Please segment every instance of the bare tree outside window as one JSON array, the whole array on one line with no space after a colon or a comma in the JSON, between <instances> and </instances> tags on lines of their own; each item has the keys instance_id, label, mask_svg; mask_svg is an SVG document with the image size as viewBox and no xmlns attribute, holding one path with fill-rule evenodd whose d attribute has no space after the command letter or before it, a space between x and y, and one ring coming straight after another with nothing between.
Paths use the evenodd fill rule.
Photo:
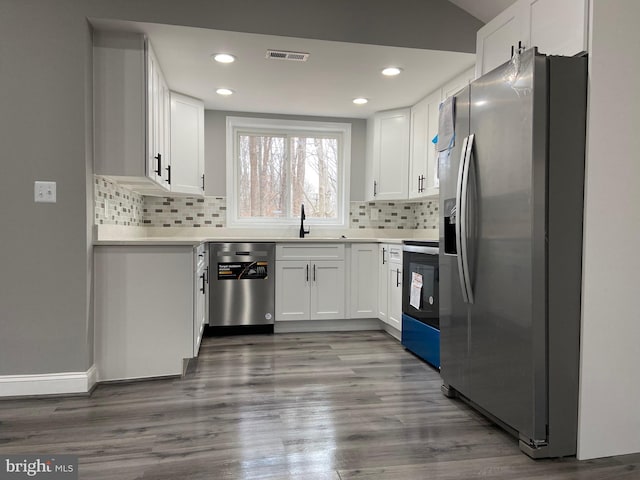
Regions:
<instances>
[{"instance_id":1,"label":"bare tree outside window","mask_svg":"<svg viewBox=\"0 0 640 480\"><path fill-rule=\"evenodd\" d=\"M286 142L286 137L254 135L250 134L241 134L239 138L239 181L238 204L240 217L286 217L286 203L287 195L282 189L287 183L286 160L285 150Z\"/></svg>"},{"instance_id":2,"label":"bare tree outside window","mask_svg":"<svg viewBox=\"0 0 640 480\"><path fill-rule=\"evenodd\" d=\"M301 203L305 204L307 218L333 219L338 217L338 160L339 145L338 138L329 136L269 135L240 133L238 137L239 169L238 216L246 218L293 218L297 216Z\"/></svg>"}]
</instances>

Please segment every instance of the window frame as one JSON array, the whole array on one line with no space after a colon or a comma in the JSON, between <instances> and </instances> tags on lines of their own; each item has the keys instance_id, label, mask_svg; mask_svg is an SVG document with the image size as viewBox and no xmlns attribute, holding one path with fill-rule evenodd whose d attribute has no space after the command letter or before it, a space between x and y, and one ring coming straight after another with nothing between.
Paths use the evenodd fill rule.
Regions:
<instances>
[{"instance_id":1,"label":"window frame","mask_svg":"<svg viewBox=\"0 0 640 480\"><path fill-rule=\"evenodd\" d=\"M289 228L293 225L299 226L300 221L299 217L283 218L266 218L252 217L242 218L238 217L239 168L238 139L240 134L252 134L282 136L318 136L337 137L339 154L338 162L337 209L337 217L333 219L307 218L304 224L317 227L348 228L349 214L351 155L351 124L338 122L324 122L301 120L227 116L226 121L226 179L227 227L276 228Z\"/></svg>"}]
</instances>

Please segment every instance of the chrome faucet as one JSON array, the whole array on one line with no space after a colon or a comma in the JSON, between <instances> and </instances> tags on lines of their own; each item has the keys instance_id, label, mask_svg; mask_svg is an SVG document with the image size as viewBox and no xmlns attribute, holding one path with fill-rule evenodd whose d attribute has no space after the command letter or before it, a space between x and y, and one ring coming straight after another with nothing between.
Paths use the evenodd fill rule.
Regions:
<instances>
[{"instance_id":1,"label":"chrome faucet","mask_svg":"<svg viewBox=\"0 0 640 480\"><path fill-rule=\"evenodd\" d=\"M299 235L300 238L304 238L305 234L309 234L310 233L310 229L306 230L304 228L304 221L306 218L304 207L304 204L301 204L301 221Z\"/></svg>"}]
</instances>

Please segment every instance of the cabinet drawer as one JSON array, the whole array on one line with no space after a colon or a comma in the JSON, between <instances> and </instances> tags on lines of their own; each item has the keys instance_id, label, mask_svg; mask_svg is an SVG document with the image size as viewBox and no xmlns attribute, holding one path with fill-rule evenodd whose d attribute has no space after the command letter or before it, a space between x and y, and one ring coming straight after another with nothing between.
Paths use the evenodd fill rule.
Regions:
<instances>
[{"instance_id":1,"label":"cabinet drawer","mask_svg":"<svg viewBox=\"0 0 640 480\"><path fill-rule=\"evenodd\" d=\"M345 247L343 243L332 243L306 244L287 243L276 245L276 260L344 260L345 256Z\"/></svg>"}]
</instances>

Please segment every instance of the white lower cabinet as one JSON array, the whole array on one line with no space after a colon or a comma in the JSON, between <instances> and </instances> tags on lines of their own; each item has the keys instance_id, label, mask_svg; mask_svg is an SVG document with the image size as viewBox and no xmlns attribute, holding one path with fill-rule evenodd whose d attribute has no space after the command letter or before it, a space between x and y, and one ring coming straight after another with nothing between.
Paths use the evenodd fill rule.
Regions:
<instances>
[{"instance_id":1,"label":"white lower cabinet","mask_svg":"<svg viewBox=\"0 0 640 480\"><path fill-rule=\"evenodd\" d=\"M349 318L376 318L378 295L378 267L377 263L378 251L378 244L372 243L370 244L351 244L351 251L349 277L350 279L349 283L350 287L349 292Z\"/></svg>"},{"instance_id":2,"label":"white lower cabinet","mask_svg":"<svg viewBox=\"0 0 640 480\"><path fill-rule=\"evenodd\" d=\"M206 296L198 293L197 254L192 246L169 246L117 245L94 247L94 286L95 362L98 372L98 381L129 379L183 374L184 360L193 357L199 345L203 320L206 316Z\"/></svg>"},{"instance_id":3,"label":"white lower cabinet","mask_svg":"<svg viewBox=\"0 0 640 480\"><path fill-rule=\"evenodd\" d=\"M378 263L379 273L378 318L386 324L401 332L402 326L402 246L400 245L381 244Z\"/></svg>"},{"instance_id":4,"label":"white lower cabinet","mask_svg":"<svg viewBox=\"0 0 640 480\"><path fill-rule=\"evenodd\" d=\"M193 329L193 358L198 355L199 349L205 326L208 320L208 310L209 274L208 251L206 244L202 243L195 251L195 259L196 269L194 277L194 301L195 309Z\"/></svg>"},{"instance_id":5,"label":"white lower cabinet","mask_svg":"<svg viewBox=\"0 0 640 480\"><path fill-rule=\"evenodd\" d=\"M401 319L402 313L402 263L389 263L389 270L388 301L388 308L387 323L401 332L402 323Z\"/></svg>"},{"instance_id":6,"label":"white lower cabinet","mask_svg":"<svg viewBox=\"0 0 640 480\"><path fill-rule=\"evenodd\" d=\"M315 261L310 263L310 320L340 319L345 317L345 270L344 261Z\"/></svg>"},{"instance_id":7,"label":"white lower cabinet","mask_svg":"<svg viewBox=\"0 0 640 480\"><path fill-rule=\"evenodd\" d=\"M388 275L389 267L388 263L389 253L389 244L378 244L378 264L377 262L378 269L378 295L377 308L378 312L377 317L384 322L387 323L388 307L388 296L389 274Z\"/></svg>"},{"instance_id":8,"label":"white lower cabinet","mask_svg":"<svg viewBox=\"0 0 640 480\"><path fill-rule=\"evenodd\" d=\"M345 318L345 277L344 244L308 244L303 246L295 244L276 245L276 321L318 320L341 319Z\"/></svg>"},{"instance_id":9,"label":"white lower cabinet","mask_svg":"<svg viewBox=\"0 0 640 480\"><path fill-rule=\"evenodd\" d=\"M297 320L343 319L345 315L345 276L344 261L315 260L311 261L293 260L277 260L276 267L276 321Z\"/></svg>"}]
</instances>

